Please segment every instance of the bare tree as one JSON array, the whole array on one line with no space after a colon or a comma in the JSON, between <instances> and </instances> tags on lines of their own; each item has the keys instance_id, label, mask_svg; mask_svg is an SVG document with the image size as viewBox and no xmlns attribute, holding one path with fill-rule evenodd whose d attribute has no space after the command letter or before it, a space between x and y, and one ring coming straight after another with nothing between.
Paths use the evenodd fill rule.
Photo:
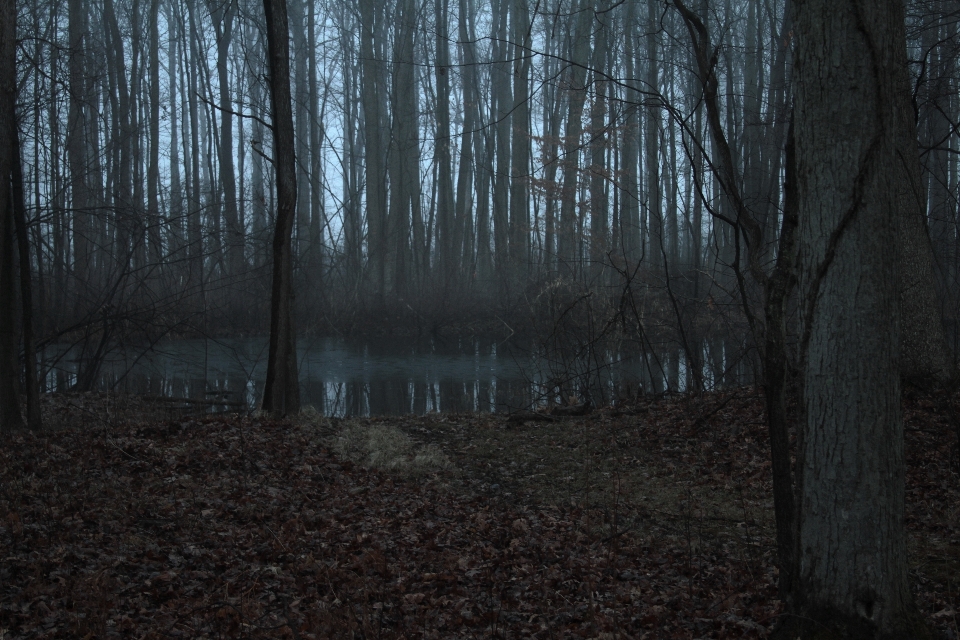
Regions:
<instances>
[{"instance_id":1,"label":"bare tree","mask_svg":"<svg viewBox=\"0 0 960 640\"><path fill-rule=\"evenodd\" d=\"M300 404L295 332L293 322L293 259L291 241L296 206L297 188L294 127L291 101L289 55L289 35L286 6L286 0L263 0L267 27L269 78L273 119L274 161L276 168L277 211L273 243L273 269L271 303L270 345L262 409L280 416L299 413Z\"/></svg>"}]
</instances>

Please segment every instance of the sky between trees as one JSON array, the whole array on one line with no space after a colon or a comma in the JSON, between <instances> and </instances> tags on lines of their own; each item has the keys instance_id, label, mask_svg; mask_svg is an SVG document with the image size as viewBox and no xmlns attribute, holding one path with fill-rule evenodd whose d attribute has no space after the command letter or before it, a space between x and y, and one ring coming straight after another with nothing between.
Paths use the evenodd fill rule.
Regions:
<instances>
[{"instance_id":1,"label":"sky between trees","mask_svg":"<svg viewBox=\"0 0 960 640\"><path fill-rule=\"evenodd\" d=\"M628 288L658 342L696 343L718 332L741 337L746 328L737 281L747 268L744 237L718 175L719 147L711 135L693 41L676 6L650 0L493 0L292 1L288 2L298 184L294 245L298 321L301 330L354 326L362 317L434 327L487 313L509 314L532 301L534 313L590 290L613 299ZM264 331L275 203L263 6L254 0L54 0L18 2L18 113L40 340L53 340L79 330L94 336L107 314L152 336L172 331ZM769 269L774 259L783 203L784 150L791 105L792 33L784 2L695 1L689 7L705 23L715 67L718 115L743 202L761 227L760 264ZM953 340L958 294L957 227L957 2L911 2L907 17L910 64L928 217L944 318Z\"/></svg>"}]
</instances>

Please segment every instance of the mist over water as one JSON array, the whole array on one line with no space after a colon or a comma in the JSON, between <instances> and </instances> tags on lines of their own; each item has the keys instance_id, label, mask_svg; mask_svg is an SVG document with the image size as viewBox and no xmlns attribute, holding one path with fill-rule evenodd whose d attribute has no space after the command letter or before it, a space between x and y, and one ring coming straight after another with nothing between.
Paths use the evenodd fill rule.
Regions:
<instances>
[{"instance_id":1,"label":"mist over water","mask_svg":"<svg viewBox=\"0 0 960 640\"><path fill-rule=\"evenodd\" d=\"M690 378L684 353L675 347L656 353L602 351L585 358L566 357L532 346L489 339L412 339L391 338L354 340L322 337L299 339L298 358L302 406L311 406L324 415L341 417L408 414L419 415L429 412L506 412L581 401L588 396L594 406L608 405L644 393L687 390ZM118 347L109 352L100 365L97 380L98 390L209 401L209 411L257 408L266 371L267 337L234 339L186 339L165 341L149 349L142 346ZM44 352L45 391L68 391L75 385L82 357L77 349L64 344ZM705 388L746 382L750 378L743 365L729 367L722 342L702 345Z\"/></svg>"}]
</instances>

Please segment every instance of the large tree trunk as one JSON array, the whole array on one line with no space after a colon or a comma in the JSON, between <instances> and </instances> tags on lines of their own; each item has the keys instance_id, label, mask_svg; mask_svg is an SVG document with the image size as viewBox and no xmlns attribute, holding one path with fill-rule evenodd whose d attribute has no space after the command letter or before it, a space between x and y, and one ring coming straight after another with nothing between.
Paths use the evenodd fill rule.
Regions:
<instances>
[{"instance_id":1,"label":"large tree trunk","mask_svg":"<svg viewBox=\"0 0 960 640\"><path fill-rule=\"evenodd\" d=\"M827 628L841 638L921 638L930 637L914 603L909 584L904 523L904 449L898 345L900 326L897 284L898 224L900 162L917 163L917 156L898 158L907 92L903 2L886 0L865 7L854 0L804 0L795 4L796 66L795 128L797 192L801 234L801 307L803 311L804 411L799 458L799 494L798 587L779 637L823 637Z\"/></svg>"},{"instance_id":2,"label":"large tree trunk","mask_svg":"<svg viewBox=\"0 0 960 640\"><path fill-rule=\"evenodd\" d=\"M290 86L288 26L285 0L264 0L267 30L271 101L273 118L274 162L276 169L277 211L273 245L273 264L270 343L262 409L278 416L297 414L300 409L300 404L295 336L292 313L293 293L292 287L293 263L291 240L297 197L297 184L294 130Z\"/></svg>"}]
</instances>

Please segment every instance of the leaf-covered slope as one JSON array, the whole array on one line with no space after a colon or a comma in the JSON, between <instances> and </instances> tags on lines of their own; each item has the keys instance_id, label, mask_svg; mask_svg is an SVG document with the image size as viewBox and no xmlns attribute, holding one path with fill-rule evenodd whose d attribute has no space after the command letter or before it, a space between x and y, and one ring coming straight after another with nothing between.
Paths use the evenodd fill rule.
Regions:
<instances>
[{"instance_id":1,"label":"leaf-covered slope","mask_svg":"<svg viewBox=\"0 0 960 640\"><path fill-rule=\"evenodd\" d=\"M0 449L0 631L2 638L133 637L442 638L764 638L779 612L769 536L761 527L744 533L750 543L734 547L701 531L712 524L694 513L682 520L639 505L629 520L603 505L553 505L469 491L463 454L450 453L462 473L456 480L447 473L411 479L365 468L335 456L314 426L233 416L14 435ZM957 552L956 523L944 522L956 497L956 475L949 467L949 425L928 419L932 410L912 404L910 423L930 430L909 432L930 440L911 445L911 502L930 505L929 518L914 510L909 523L915 534L935 536L938 558ZM680 467L705 458L693 435L703 429L704 407L646 412L647 438L640 446L671 449L660 456ZM764 483L762 430L752 400L735 411L749 416L750 432L709 457L701 480L710 484L741 468L747 482ZM957 596L920 569L921 601L942 629L954 625ZM500 423L497 437L535 437L534 428ZM708 420L735 418L717 411Z\"/></svg>"}]
</instances>

